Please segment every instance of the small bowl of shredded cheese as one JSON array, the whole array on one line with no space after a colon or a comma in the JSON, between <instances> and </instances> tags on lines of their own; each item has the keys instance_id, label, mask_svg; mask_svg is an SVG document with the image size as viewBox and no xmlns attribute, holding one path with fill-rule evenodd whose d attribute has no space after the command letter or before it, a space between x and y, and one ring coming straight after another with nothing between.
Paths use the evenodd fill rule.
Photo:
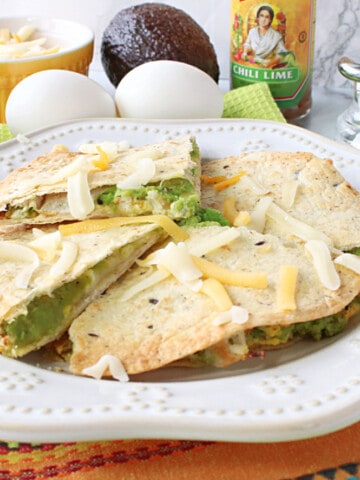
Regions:
<instances>
[{"instance_id":1,"label":"small bowl of shredded cheese","mask_svg":"<svg viewBox=\"0 0 360 480\"><path fill-rule=\"evenodd\" d=\"M5 110L7 99L11 91L19 81L28 76L41 70L54 69L66 69L87 75L90 64L93 58L94 48L94 33L88 26L72 21L60 19L37 17L0 17L0 123L6 123Z\"/></svg>"}]
</instances>

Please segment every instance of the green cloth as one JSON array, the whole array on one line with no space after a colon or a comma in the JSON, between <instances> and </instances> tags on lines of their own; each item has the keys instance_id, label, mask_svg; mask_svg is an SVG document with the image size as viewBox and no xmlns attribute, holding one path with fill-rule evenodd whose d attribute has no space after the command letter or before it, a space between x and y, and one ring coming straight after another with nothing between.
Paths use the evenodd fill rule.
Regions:
<instances>
[{"instance_id":1,"label":"green cloth","mask_svg":"<svg viewBox=\"0 0 360 480\"><path fill-rule=\"evenodd\" d=\"M282 122L286 122L286 121L275 101L272 96L271 92L267 83L256 83L238 88L229 91L224 94L224 105L223 118L237 118L260 119L272 120Z\"/></svg>"},{"instance_id":2,"label":"green cloth","mask_svg":"<svg viewBox=\"0 0 360 480\"><path fill-rule=\"evenodd\" d=\"M235 118L264 119L282 122L286 121L272 96L269 88L266 83L257 83L237 88L229 91L224 94L224 105L223 118ZM0 124L0 142L6 141L12 138L12 134L6 124Z\"/></svg>"},{"instance_id":3,"label":"green cloth","mask_svg":"<svg viewBox=\"0 0 360 480\"><path fill-rule=\"evenodd\" d=\"M5 124L0 124L0 142L3 142L11 139L12 137L12 135L7 125Z\"/></svg>"}]
</instances>

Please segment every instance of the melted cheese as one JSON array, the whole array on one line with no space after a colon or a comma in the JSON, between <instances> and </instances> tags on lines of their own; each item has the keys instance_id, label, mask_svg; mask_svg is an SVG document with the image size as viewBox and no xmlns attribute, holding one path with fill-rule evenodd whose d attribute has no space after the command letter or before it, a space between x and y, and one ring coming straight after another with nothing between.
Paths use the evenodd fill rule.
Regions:
<instances>
[{"instance_id":1,"label":"melted cheese","mask_svg":"<svg viewBox=\"0 0 360 480\"><path fill-rule=\"evenodd\" d=\"M40 264L39 258L35 251L22 245L6 241L0 241L0 261L6 262L21 263L23 267L15 279L15 286L22 289L28 288L29 283L34 272Z\"/></svg>"},{"instance_id":2,"label":"melted cheese","mask_svg":"<svg viewBox=\"0 0 360 480\"><path fill-rule=\"evenodd\" d=\"M79 170L76 174L72 175L68 178L67 187L67 198L70 212L73 217L79 220L82 220L86 218L88 214L92 212L95 208L94 201L91 195L90 188L88 182L88 172L85 170Z\"/></svg>"},{"instance_id":3,"label":"melted cheese","mask_svg":"<svg viewBox=\"0 0 360 480\"><path fill-rule=\"evenodd\" d=\"M348 253L344 253L340 255L334 260L335 263L343 266L353 271L358 274L360 274L360 257L356 255Z\"/></svg>"},{"instance_id":4,"label":"melted cheese","mask_svg":"<svg viewBox=\"0 0 360 480\"><path fill-rule=\"evenodd\" d=\"M320 240L309 240L305 245L306 250L311 254L315 270L316 270L319 279L324 286L330 290L336 290L340 287L341 283L340 278L335 268L333 261L332 262L330 251L326 243Z\"/></svg>"},{"instance_id":5,"label":"melted cheese","mask_svg":"<svg viewBox=\"0 0 360 480\"><path fill-rule=\"evenodd\" d=\"M257 288L261 289L266 288L268 284L267 280L267 276L265 273L257 272L247 272L230 270L219 265L202 258L193 256L193 262L199 269L205 278L214 278L223 284L224 284L242 287Z\"/></svg>"},{"instance_id":6,"label":"melted cheese","mask_svg":"<svg viewBox=\"0 0 360 480\"><path fill-rule=\"evenodd\" d=\"M276 290L276 303L277 311L289 311L297 309L295 299L297 278L298 274L298 268L293 265L282 265L280 269L278 282Z\"/></svg>"},{"instance_id":7,"label":"melted cheese","mask_svg":"<svg viewBox=\"0 0 360 480\"><path fill-rule=\"evenodd\" d=\"M63 241L62 244L62 248L61 253L57 261L52 266L50 270L50 275L55 276L61 276L65 274L72 266L77 258L78 252L78 246L75 242Z\"/></svg>"},{"instance_id":8,"label":"melted cheese","mask_svg":"<svg viewBox=\"0 0 360 480\"><path fill-rule=\"evenodd\" d=\"M138 160L136 167L136 171L130 175L122 181L117 183L117 187L123 189L136 189L140 187L149 183L154 176L156 172L156 165L152 158L145 157Z\"/></svg>"},{"instance_id":9,"label":"melted cheese","mask_svg":"<svg viewBox=\"0 0 360 480\"><path fill-rule=\"evenodd\" d=\"M112 355L106 354L101 357L96 364L93 365L82 370L82 373L85 375L90 376L96 379L101 379L108 368L112 377L117 380L121 382L125 382L129 381L128 375L121 361L116 357Z\"/></svg>"},{"instance_id":10,"label":"melted cheese","mask_svg":"<svg viewBox=\"0 0 360 480\"><path fill-rule=\"evenodd\" d=\"M240 325L245 323L248 321L249 315L248 311L242 307L236 305L232 305L230 309L220 314L214 319L213 324L216 325L221 325L232 322ZM245 336L244 341L245 343Z\"/></svg>"},{"instance_id":11,"label":"melted cheese","mask_svg":"<svg viewBox=\"0 0 360 480\"><path fill-rule=\"evenodd\" d=\"M149 215L151 216L128 217L118 217L102 219L86 220L69 224L64 224L59 226L59 230L63 236L67 236L75 234L81 234L88 233L115 228L118 228L125 225L153 223L161 227L176 241L183 241L188 238L188 234L180 227L168 217L164 215Z\"/></svg>"}]
</instances>

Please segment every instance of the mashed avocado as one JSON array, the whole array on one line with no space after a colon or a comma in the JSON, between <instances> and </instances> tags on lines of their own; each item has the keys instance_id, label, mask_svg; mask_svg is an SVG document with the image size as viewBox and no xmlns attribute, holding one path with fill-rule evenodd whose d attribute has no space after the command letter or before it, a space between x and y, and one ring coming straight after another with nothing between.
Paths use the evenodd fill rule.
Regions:
<instances>
[{"instance_id":1,"label":"mashed avocado","mask_svg":"<svg viewBox=\"0 0 360 480\"><path fill-rule=\"evenodd\" d=\"M185 178L177 178L163 181L158 184L149 184L136 189L122 189L115 186L112 186L102 192L96 199L96 208L100 211L110 211L111 215L115 212L119 215L133 216L137 215L156 214L164 214L175 220L177 220L194 216L200 206L200 200L195 188L189 180Z\"/></svg>"},{"instance_id":2,"label":"mashed avocado","mask_svg":"<svg viewBox=\"0 0 360 480\"><path fill-rule=\"evenodd\" d=\"M324 338L331 337L338 334L346 328L350 318L360 311L360 296L357 296L346 308L337 314L328 316L320 319L284 326L277 325L273 326L258 327L246 332L246 342L250 350L255 349L280 346L290 341L302 338L311 338L318 341Z\"/></svg>"},{"instance_id":3,"label":"mashed avocado","mask_svg":"<svg viewBox=\"0 0 360 480\"><path fill-rule=\"evenodd\" d=\"M208 348L191 355L187 357L188 363L193 366L209 366L222 367L226 366L227 357L238 350L238 360L242 360L253 353L282 346L286 346L287 343L303 338L310 338L316 341L339 334L348 324L350 318L360 312L360 296L357 296L344 310L335 315L328 316L320 319L286 326L277 325L271 326L257 327L245 332L245 344L243 338L237 334L228 339L226 349L222 352L224 356L216 349Z\"/></svg>"},{"instance_id":4,"label":"mashed avocado","mask_svg":"<svg viewBox=\"0 0 360 480\"><path fill-rule=\"evenodd\" d=\"M135 189L122 189L114 185L102 190L95 199L96 210L105 215L134 216L138 215L161 214L169 216L173 220L177 221L194 217L200 209L200 198L195 186L193 178L179 177L161 181L160 183L148 184ZM196 178L198 172L200 161L200 150L194 138L192 141L192 150L189 155L196 165L191 169L190 173L192 177Z\"/></svg>"},{"instance_id":5,"label":"mashed avocado","mask_svg":"<svg viewBox=\"0 0 360 480\"><path fill-rule=\"evenodd\" d=\"M143 243L145 239L140 239L119 249L111 255L83 273L80 277L73 281L62 285L50 294L37 297L27 306L27 313L19 315L10 322L5 322L1 325L2 329L1 334L6 336L6 344L2 353L11 356L21 356L29 351L54 339L63 333L69 326L74 317L80 313L79 307L84 304L84 299L91 297L93 291L102 283L102 279L112 276L119 266L119 262L131 256L135 250Z\"/></svg>"}]
</instances>

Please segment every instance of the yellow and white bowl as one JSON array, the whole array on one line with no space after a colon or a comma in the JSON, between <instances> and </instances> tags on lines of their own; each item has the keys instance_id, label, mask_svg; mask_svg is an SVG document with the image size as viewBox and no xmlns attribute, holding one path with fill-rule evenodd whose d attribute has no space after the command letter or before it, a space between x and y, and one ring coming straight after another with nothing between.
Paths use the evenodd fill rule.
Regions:
<instances>
[{"instance_id":1,"label":"yellow and white bowl","mask_svg":"<svg viewBox=\"0 0 360 480\"><path fill-rule=\"evenodd\" d=\"M26 25L32 25L35 29L32 39L43 37L47 40L43 47L51 53L42 53L34 57L0 58L0 123L5 123L5 108L8 97L12 89L24 78L39 71L51 69L61 69L73 71L87 75L94 52L94 32L87 26L76 22L60 19L36 17L1 17L0 22L0 29L6 29L15 34ZM51 54L52 47L59 47L56 51Z\"/></svg>"}]
</instances>

